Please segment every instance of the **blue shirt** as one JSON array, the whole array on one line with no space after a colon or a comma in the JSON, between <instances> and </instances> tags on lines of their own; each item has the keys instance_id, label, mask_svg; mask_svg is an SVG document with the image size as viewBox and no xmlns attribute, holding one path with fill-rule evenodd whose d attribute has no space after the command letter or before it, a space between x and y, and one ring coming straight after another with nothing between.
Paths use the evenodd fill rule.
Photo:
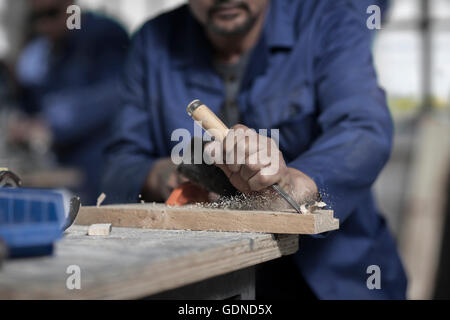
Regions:
<instances>
[{"instance_id":1,"label":"blue shirt","mask_svg":"<svg viewBox=\"0 0 450 320\"><path fill-rule=\"evenodd\" d=\"M102 169L102 153L107 139L110 135L110 122L117 108L116 81L125 59L129 41L127 33L116 23L103 17L87 13L82 16L80 30L70 30L58 53L52 52L50 41L44 37L35 38L22 52L17 67L17 74L19 82L23 88L23 109L30 114L40 114L49 126L54 137L54 149L59 161L63 165L81 169L85 182L80 191L82 204L93 204L99 193L100 177Z\"/></svg>"},{"instance_id":2,"label":"blue shirt","mask_svg":"<svg viewBox=\"0 0 450 320\"><path fill-rule=\"evenodd\" d=\"M340 222L340 230L317 236L302 236L296 261L303 276L318 297L326 299L401 299L405 298L406 278L396 249L396 245L374 203L371 187L390 155L393 127L384 92L378 86L370 49L372 37L365 23L366 11L357 11L350 1L305 0L301 1L273 0L261 36L251 55L238 100L242 123L252 128L278 128L280 132L280 148L289 166L301 170L315 181L326 203L331 206ZM193 123L185 111L187 104L194 99L199 99L217 113L224 102L224 86L220 76L213 69L212 50L201 26L191 15L187 5L147 22L135 36L126 66L121 91L121 108L115 127L115 135L107 150L108 160L104 176L104 188L110 202L135 202L155 159L170 156L172 147L179 141L171 141L171 133L178 128L193 130ZM381 290L367 288L367 268L372 265L380 266L381 273Z\"/></svg>"}]
</instances>

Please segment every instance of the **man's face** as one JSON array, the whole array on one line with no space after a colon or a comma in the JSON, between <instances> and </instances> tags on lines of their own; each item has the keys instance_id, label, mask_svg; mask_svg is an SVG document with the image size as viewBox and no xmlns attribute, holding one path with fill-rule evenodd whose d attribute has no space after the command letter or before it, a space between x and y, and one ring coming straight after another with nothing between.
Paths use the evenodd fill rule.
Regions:
<instances>
[{"instance_id":1,"label":"man's face","mask_svg":"<svg viewBox=\"0 0 450 320\"><path fill-rule=\"evenodd\" d=\"M268 4L269 0L189 0L189 3L191 10L196 18L209 30L217 34L224 35L237 35L244 34L249 31L261 15L263 15Z\"/></svg>"},{"instance_id":2,"label":"man's face","mask_svg":"<svg viewBox=\"0 0 450 320\"><path fill-rule=\"evenodd\" d=\"M56 40L60 39L67 31L66 21L68 17L66 13L67 7L74 3L73 1L65 0L30 0L31 8L31 17L33 26L36 32L38 33Z\"/></svg>"}]
</instances>

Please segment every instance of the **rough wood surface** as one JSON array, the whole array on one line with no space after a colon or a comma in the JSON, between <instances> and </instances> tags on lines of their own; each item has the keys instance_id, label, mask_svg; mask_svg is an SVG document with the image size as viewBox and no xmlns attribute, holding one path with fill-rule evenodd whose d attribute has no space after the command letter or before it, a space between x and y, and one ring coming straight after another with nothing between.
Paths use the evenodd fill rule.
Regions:
<instances>
[{"instance_id":1,"label":"rough wood surface","mask_svg":"<svg viewBox=\"0 0 450 320\"><path fill-rule=\"evenodd\" d=\"M87 225L98 223L110 223L115 227L129 227L171 230L181 230L253 232L284 234L316 234L321 233L339 228L339 221L333 217L333 211L327 210L319 210L312 214L300 214L288 212L254 211L227 210L195 207L191 206L171 207L155 203L153 204L138 204L103 206L99 208L95 207L82 207L74 224Z\"/></svg>"},{"instance_id":2,"label":"rough wood surface","mask_svg":"<svg viewBox=\"0 0 450 320\"><path fill-rule=\"evenodd\" d=\"M153 230L129 228L113 228L110 237L90 237L86 235L87 227L79 226L71 226L64 237L56 246L54 256L30 259L8 260L0 271L0 299L128 299L148 296L245 268L286 255L295 253L298 248L298 236L290 235L280 235L276 236L268 234ZM81 273L81 289L68 290L65 282L71 274L66 273L68 267L73 265L79 266Z\"/></svg>"}]
</instances>

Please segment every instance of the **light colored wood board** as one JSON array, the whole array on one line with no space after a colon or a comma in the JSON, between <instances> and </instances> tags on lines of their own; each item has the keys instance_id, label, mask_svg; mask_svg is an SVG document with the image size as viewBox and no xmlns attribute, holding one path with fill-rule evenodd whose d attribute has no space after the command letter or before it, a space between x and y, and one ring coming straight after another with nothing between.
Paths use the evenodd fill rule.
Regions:
<instances>
[{"instance_id":1,"label":"light colored wood board","mask_svg":"<svg viewBox=\"0 0 450 320\"><path fill-rule=\"evenodd\" d=\"M98 223L110 223L115 227L131 227L151 229L176 230L220 231L241 232L254 232L284 234L316 234L338 229L339 221L333 217L333 212L328 210L317 211L313 214L302 214L283 212L259 211L248 211L213 209L189 206L181 207L171 207L156 203L152 204L115 205L98 207L82 207L75 221L77 225L88 225Z\"/></svg>"},{"instance_id":2,"label":"light colored wood board","mask_svg":"<svg viewBox=\"0 0 450 320\"><path fill-rule=\"evenodd\" d=\"M286 255L295 253L298 249L298 235L275 235L255 233L205 232L187 231L151 230L128 228L113 228L110 237L90 237L86 235L87 226L72 226L61 241L57 243L54 256L30 259L12 260L7 261L0 272L0 299L130 299L148 296L245 268ZM69 265L78 265L81 270L81 290L68 290L66 286L67 275L66 270Z\"/></svg>"}]
</instances>

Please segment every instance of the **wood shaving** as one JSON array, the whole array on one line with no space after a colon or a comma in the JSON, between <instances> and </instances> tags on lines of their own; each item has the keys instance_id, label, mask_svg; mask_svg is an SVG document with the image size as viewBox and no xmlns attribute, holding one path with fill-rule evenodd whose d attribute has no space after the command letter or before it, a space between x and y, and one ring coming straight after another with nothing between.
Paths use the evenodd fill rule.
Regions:
<instances>
[{"instance_id":1,"label":"wood shaving","mask_svg":"<svg viewBox=\"0 0 450 320\"><path fill-rule=\"evenodd\" d=\"M204 208L239 210L255 210L278 211L291 209L290 205L282 198L277 194L269 190L268 191L250 194L239 193L238 195L226 197L222 196L216 201L208 203L198 203L195 205ZM311 201L308 201L300 205L301 211L304 214L310 214L327 206L327 204L323 202L319 202L315 201L311 203Z\"/></svg>"},{"instance_id":2,"label":"wood shaving","mask_svg":"<svg viewBox=\"0 0 450 320\"><path fill-rule=\"evenodd\" d=\"M106 194L104 193L100 193L102 194L98 197L96 206L99 207L100 207L102 203L103 203L106 198Z\"/></svg>"}]
</instances>

